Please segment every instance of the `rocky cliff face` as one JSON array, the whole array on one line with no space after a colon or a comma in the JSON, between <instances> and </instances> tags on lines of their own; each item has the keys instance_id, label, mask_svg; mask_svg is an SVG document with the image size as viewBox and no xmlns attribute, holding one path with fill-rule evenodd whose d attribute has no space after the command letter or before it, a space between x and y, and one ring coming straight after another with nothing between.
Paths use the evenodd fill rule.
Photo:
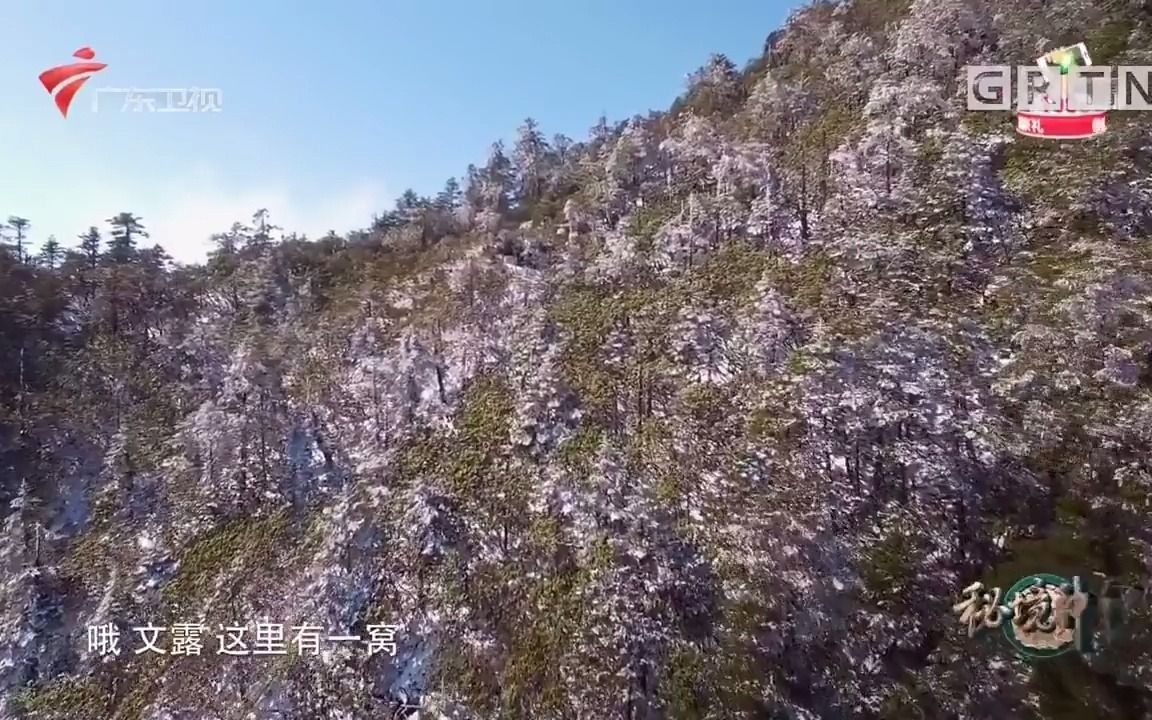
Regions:
<instances>
[{"instance_id":1,"label":"rocky cliff face","mask_svg":"<svg viewBox=\"0 0 1152 720\"><path fill-rule=\"evenodd\" d=\"M0 253L0 563L0 716L37 719L332 718L426 717L499 718L1147 718L1152 709L1152 644L1145 616L1098 657L1030 665L993 640L969 640L949 611L960 588L976 578L1004 586L1022 573L1049 570L1145 578L1152 572L1152 252L1152 126L1143 114L1114 114L1108 134L1068 144L1015 137L1009 115L964 111L964 64L1027 63L1050 46L1086 40L1098 64L1149 64L1150 10L1138 3L854 0L799 10L744 71L713 57L670 111L594 128L587 141L549 140L529 121L510 154L497 144L486 165L432 200L408 195L364 233L274 243L265 213L225 234L206 267L171 268L159 250L138 249L139 222L119 216L110 248L35 262L13 248ZM280 625L287 654L219 655L219 647L275 648ZM395 625L395 651L328 635L386 641L383 625ZM191 625L204 625L202 655L188 654ZM148 637L167 652L136 654ZM102 653L116 631L120 654Z\"/></svg>"}]
</instances>

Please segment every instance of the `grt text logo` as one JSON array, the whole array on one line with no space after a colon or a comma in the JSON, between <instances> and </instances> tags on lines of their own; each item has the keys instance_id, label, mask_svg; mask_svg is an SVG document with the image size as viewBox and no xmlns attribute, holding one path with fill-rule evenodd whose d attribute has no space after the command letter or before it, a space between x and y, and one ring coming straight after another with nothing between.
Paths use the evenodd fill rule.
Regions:
<instances>
[{"instance_id":1,"label":"grt text logo","mask_svg":"<svg viewBox=\"0 0 1152 720\"><path fill-rule=\"evenodd\" d=\"M967 109L975 111L1005 111L1009 110L1058 111L1062 108L1060 95L1052 91L1066 84L1068 91L1063 109L1073 111L1152 110L1152 66L1096 66L1073 69L1063 76L1057 68L1042 68L1035 66L967 66L968 88Z\"/></svg>"},{"instance_id":2,"label":"grt text logo","mask_svg":"<svg viewBox=\"0 0 1152 720\"><path fill-rule=\"evenodd\" d=\"M1106 131L1106 113L1112 110L1152 110L1152 66L1092 66L1086 46L1081 44L1050 51L1031 66L967 66L967 109L974 111L1016 111L1017 131L1024 135L1054 139L1072 139L1089 137Z\"/></svg>"},{"instance_id":3,"label":"grt text logo","mask_svg":"<svg viewBox=\"0 0 1152 720\"><path fill-rule=\"evenodd\" d=\"M82 47L74 52L73 56L84 61L57 66L44 71L38 77L45 88L54 98L55 103L63 116L67 117L69 107L80 88L93 74L104 69L106 64L92 61L96 54L90 47Z\"/></svg>"}]
</instances>

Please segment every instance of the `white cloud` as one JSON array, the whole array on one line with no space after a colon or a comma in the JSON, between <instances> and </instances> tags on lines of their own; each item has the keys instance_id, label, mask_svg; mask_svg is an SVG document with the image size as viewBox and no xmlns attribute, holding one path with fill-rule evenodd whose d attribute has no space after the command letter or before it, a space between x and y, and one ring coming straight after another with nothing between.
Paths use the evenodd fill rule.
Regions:
<instances>
[{"instance_id":1,"label":"white cloud","mask_svg":"<svg viewBox=\"0 0 1152 720\"><path fill-rule=\"evenodd\" d=\"M305 234L312 238L323 237L330 229L340 233L368 226L373 214L389 206L390 193L381 183L366 181L332 189L322 195L310 196L281 187L251 188L230 192L213 185L194 185L182 188L168 188L162 198L150 208L141 203L139 212L154 239L162 244L175 259L186 262L201 261L211 248L210 235L227 229L236 221L248 222L256 209L267 208L272 221L286 231Z\"/></svg>"},{"instance_id":2,"label":"white cloud","mask_svg":"<svg viewBox=\"0 0 1152 720\"><path fill-rule=\"evenodd\" d=\"M49 222L34 223L39 239L55 233L64 245L71 245L76 234L93 224L106 231L105 219L122 210L129 210L140 216L151 237L149 242L161 244L174 259L183 262L202 262L211 247L210 235L229 229L235 221L249 222L256 209L267 208L272 222L290 232L305 234L310 238L321 237L331 230L341 233L368 226L373 215L391 206L393 195L383 183L371 180L347 183L318 194L282 183L247 188L224 182L210 170L201 168L179 177L136 188L112 181L67 199L62 207L40 207L32 217L53 219Z\"/></svg>"}]
</instances>

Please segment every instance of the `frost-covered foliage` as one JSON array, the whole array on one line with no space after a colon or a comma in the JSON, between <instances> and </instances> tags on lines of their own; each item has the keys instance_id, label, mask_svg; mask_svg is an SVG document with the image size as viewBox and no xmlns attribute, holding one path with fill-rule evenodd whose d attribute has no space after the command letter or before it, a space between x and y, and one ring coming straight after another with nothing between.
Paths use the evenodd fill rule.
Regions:
<instances>
[{"instance_id":1,"label":"frost-covered foliage","mask_svg":"<svg viewBox=\"0 0 1152 720\"><path fill-rule=\"evenodd\" d=\"M1152 715L1152 644L1145 615L1101 654L1049 665L1024 663L996 640L970 640L950 613L954 593L976 579L1001 587L1035 570L1144 580L1152 571L1152 252L1152 125L1136 113L1097 139L1061 145L1017 138L1004 117L964 112L963 66L975 59L1022 63L1089 26L1091 49L1134 62L1152 27L1135 3L847 0L800 8L743 71L722 55L707 60L669 112L596 124L584 142L547 136L532 119L432 199L409 191L362 232L310 241L278 234L265 210L220 236L205 267L173 268L158 249L138 248L144 226L129 213L114 218L109 248L93 228L75 252L28 257L28 221L12 218L13 241L0 250L0 716L33 720L203 718L697 719L1134 718ZM215 654L219 626L249 620L367 637L374 624L396 624L396 655L330 642L316 655L237 658ZM88 649L87 626L113 624L129 645L134 625L205 623L205 655L101 655Z\"/></svg>"}]
</instances>

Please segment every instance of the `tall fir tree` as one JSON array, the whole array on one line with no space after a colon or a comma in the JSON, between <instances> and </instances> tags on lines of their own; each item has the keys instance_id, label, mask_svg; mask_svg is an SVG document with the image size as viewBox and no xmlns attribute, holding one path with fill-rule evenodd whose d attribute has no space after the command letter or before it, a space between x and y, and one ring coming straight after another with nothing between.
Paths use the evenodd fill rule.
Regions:
<instances>
[{"instance_id":1,"label":"tall fir tree","mask_svg":"<svg viewBox=\"0 0 1152 720\"><path fill-rule=\"evenodd\" d=\"M17 216L10 216L8 219L8 225L12 230L14 234L12 240L13 245L16 256L20 262L25 262L28 258L27 245L28 231L30 227L30 221L25 218Z\"/></svg>"},{"instance_id":2,"label":"tall fir tree","mask_svg":"<svg viewBox=\"0 0 1152 720\"><path fill-rule=\"evenodd\" d=\"M40 249L39 260L44 266L50 269L55 268L61 256L61 247L54 234L50 235L43 245Z\"/></svg>"},{"instance_id":3,"label":"tall fir tree","mask_svg":"<svg viewBox=\"0 0 1152 720\"><path fill-rule=\"evenodd\" d=\"M122 212L107 220L111 228L111 237L109 241L109 258L115 264L125 264L131 262L137 252L136 247L139 238L146 238L150 236L141 219L130 212Z\"/></svg>"}]
</instances>

